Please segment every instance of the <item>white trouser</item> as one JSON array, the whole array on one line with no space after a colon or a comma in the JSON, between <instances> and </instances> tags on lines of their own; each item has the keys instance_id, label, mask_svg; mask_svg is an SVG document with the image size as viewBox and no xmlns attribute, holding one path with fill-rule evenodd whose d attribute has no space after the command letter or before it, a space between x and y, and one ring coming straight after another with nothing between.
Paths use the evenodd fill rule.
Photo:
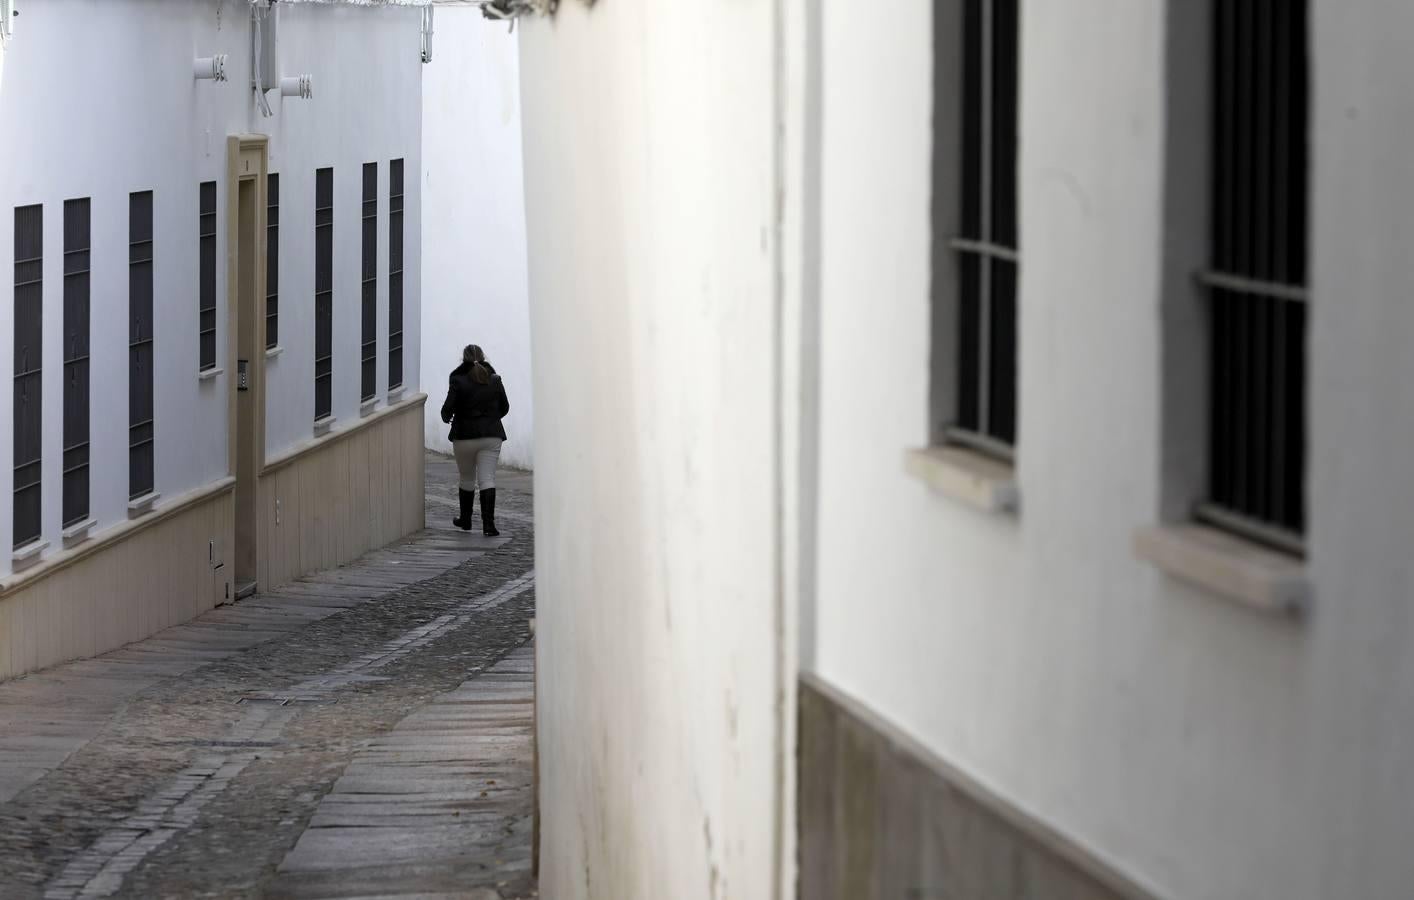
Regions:
<instances>
[{"instance_id":1,"label":"white trouser","mask_svg":"<svg viewBox=\"0 0 1414 900\"><path fill-rule=\"evenodd\" d=\"M492 489L495 487L495 477L502 440L494 437L453 441L454 453L459 472L459 486L461 490L472 491Z\"/></svg>"}]
</instances>

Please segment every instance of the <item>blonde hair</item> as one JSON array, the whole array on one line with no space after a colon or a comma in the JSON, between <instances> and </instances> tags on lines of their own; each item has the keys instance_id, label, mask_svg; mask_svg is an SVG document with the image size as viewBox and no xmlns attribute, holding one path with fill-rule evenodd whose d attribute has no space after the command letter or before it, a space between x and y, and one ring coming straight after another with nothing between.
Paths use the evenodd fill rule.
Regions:
<instances>
[{"instance_id":1,"label":"blonde hair","mask_svg":"<svg viewBox=\"0 0 1414 900\"><path fill-rule=\"evenodd\" d=\"M481 384L488 384L490 380L490 372L486 365L486 358L482 348L474 344L469 344L463 349L463 362L472 365L472 372L476 381Z\"/></svg>"}]
</instances>

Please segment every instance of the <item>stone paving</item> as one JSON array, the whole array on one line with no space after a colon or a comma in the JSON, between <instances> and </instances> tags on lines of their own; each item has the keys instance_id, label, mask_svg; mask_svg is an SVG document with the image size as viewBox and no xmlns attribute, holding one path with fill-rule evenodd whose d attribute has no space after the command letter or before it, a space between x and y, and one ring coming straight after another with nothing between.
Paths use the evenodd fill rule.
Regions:
<instances>
[{"instance_id":1,"label":"stone paving","mask_svg":"<svg viewBox=\"0 0 1414 900\"><path fill-rule=\"evenodd\" d=\"M349 564L222 609L119 651L0 684L0 898L159 897L321 897L394 896L506 898L534 896L530 869L534 579L530 476L504 472L498 490L499 539L452 530L456 491L451 461L428 456L427 531Z\"/></svg>"}]
</instances>

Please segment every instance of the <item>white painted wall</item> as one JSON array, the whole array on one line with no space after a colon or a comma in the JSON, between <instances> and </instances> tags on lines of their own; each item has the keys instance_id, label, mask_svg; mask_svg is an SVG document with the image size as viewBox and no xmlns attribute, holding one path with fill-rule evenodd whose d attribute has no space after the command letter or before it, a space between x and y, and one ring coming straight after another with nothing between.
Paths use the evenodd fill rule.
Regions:
<instances>
[{"instance_id":1,"label":"white painted wall","mask_svg":"<svg viewBox=\"0 0 1414 900\"><path fill-rule=\"evenodd\" d=\"M694 900L773 897L784 759L776 470L776 208L773 7L765 3L628 3L562 4L556 20L523 22L521 55L537 437L536 484L539 745L542 782L542 895L558 899Z\"/></svg>"},{"instance_id":2,"label":"white painted wall","mask_svg":"<svg viewBox=\"0 0 1414 900\"><path fill-rule=\"evenodd\" d=\"M823 284L816 669L982 782L1167 896L1193 898L1405 897L1414 872L1406 840L1414 824L1414 629L1411 625L1414 484L1405 470L1414 428L1407 245L1414 228L1414 197L1402 151L1414 126L1406 45L1414 10L1379 0L1315 0L1314 315L1311 338L1311 571L1318 605L1305 625L1264 618L1166 580L1131 554L1133 530L1155 522L1159 508L1159 372L1165 3L1091 0L1023 3L1020 518L993 518L956 505L903 474L902 453L928 440L931 2L910 0L888 18L846 14L841 3L826 3L824 50Z\"/></svg>"},{"instance_id":3,"label":"white painted wall","mask_svg":"<svg viewBox=\"0 0 1414 900\"><path fill-rule=\"evenodd\" d=\"M44 537L60 548L62 425L62 211L65 198L92 197L92 510L100 529L127 518L128 193L154 190L157 490L169 499L226 474L227 387L235 365L226 357L225 246L225 138L230 134L258 131L271 135L271 170L281 174L281 343L285 351L268 365L267 454L310 438L313 413L313 207L315 167L335 165L335 415L346 425L359 416L361 163L379 161L379 391L387 389L387 160L406 158L405 267L405 378L408 393L416 391L420 368L419 300L421 72L417 10L292 6L280 9L280 59L285 71L315 75L315 100L271 100L277 115L266 120L255 111L249 84L249 30L242 3L190 2L181 13L165 0L126 0L96 4L74 0L50 0L25 7L24 26L5 50L9 70L0 95L0 271L12 272L14 206L44 203ZM197 381L198 183L218 181L218 364L226 374L206 383ZM7 513L0 517L0 548L11 544L12 443L0 441L0 491ZM0 372L13 373L11 278L0 287ZM229 53L227 84L192 80L192 58ZM13 398L9 389L0 392L0 419L9 433ZM0 574L10 571L9 553L0 552Z\"/></svg>"},{"instance_id":4,"label":"white painted wall","mask_svg":"<svg viewBox=\"0 0 1414 900\"><path fill-rule=\"evenodd\" d=\"M434 60L425 70L423 111L424 195L423 229L427 237L423 256L424 302L422 325L424 346L422 381L431 395L426 410L426 443L431 448L450 453L452 449L439 414L449 371L459 364L465 344L480 344L505 381L513 409L504 422L508 437L500 460L509 465L530 469L533 458L533 404L531 386L530 331L519 81L519 44L503 23L490 22L475 8L440 7L436 10Z\"/></svg>"}]
</instances>

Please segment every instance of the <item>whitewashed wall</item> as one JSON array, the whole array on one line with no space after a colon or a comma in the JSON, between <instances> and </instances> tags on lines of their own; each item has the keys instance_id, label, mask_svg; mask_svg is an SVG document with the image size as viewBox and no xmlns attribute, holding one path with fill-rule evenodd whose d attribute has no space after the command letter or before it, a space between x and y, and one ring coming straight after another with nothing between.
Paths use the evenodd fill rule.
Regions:
<instances>
[{"instance_id":1,"label":"whitewashed wall","mask_svg":"<svg viewBox=\"0 0 1414 900\"><path fill-rule=\"evenodd\" d=\"M423 107L424 197L423 227L426 240L423 256L424 303L422 324L424 347L422 381L431 396L426 409L426 446L450 453L448 430L439 416L449 371L458 364L465 344L480 344L505 381L513 409L504 422L508 437L502 451L502 463L530 469L533 458L533 403L531 387L530 333L519 80L519 44L503 23L488 22L476 8L445 7L436 9L434 61L425 69Z\"/></svg>"},{"instance_id":2,"label":"whitewashed wall","mask_svg":"<svg viewBox=\"0 0 1414 900\"><path fill-rule=\"evenodd\" d=\"M830 1L825 14L821 459L815 668L986 785L1164 895L1221 900L1407 896L1414 870L1406 839L1414 824L1414 626L1411 622L1414 485L1405 469L1414 432L1408 337L1414 330L1406 256L1414 215L1403 146L1414 125L1407 46L1414 10L1378 0L1316 0L1314 23L1314 314L1311 338L1311 559L1317 606L1305 625L1261 617L1165 579L1131 554L1132 532L1158 518L1161 227L1164 160L1164 2L1023 2L1021 151L1020 518L993 518L954 504L903 473L902 453L928 440L931 2L910 0L888 17L859 16Z\"/></svg>"},{"instance_id":3,"label":"whitewashed wall","mask_svg":"<svg viewBox=\"0 0 1414 900\"><path fill-rule=\"evenodd\" d=\"M379 161L379 394L387 388L387 160L406 158L405 267L405 382L415 392L419 375L421 68L417 10L293 6L280 10L280 59L285 72L314 74L314 100L271 100L277 115L267 119L256 113L249 88L249 25L240 3L50 0L25 5L23 27L5 50L9 70L0 95L0 271L0 372L13 373L12 304L13 207L44 204L44 538L60 547L62 426L62 201L80 196L92 198L92 511L99 529L127 518L128 193L154 190L156 489L169 498L226 474L227 388L235 366L226 356L225 139L230 133L261 132L271 135L271 170L281 174L281 354L268 365L267 454L310 438L313 415L313 215L315 167L335 166L335 415L346 425L359 416L361 163ZM226 374L208 382L198 382L198 187L205 180L218 181L218 364ZM11 544L12 442L0 442L0 548ZM192 58L227 53L229 83L192 80ZM9 434L13 399L9 389L0 392L0 420ZM9 554L0 552L0 574L10 570Z\"/></svg>"},{"instance_id":4,"label":"whitewashed wall","mask_svg":"<svg viewBox=\"0 0 1414 900\"><path fill-rule=\"evenodd\" d=\"M536 487L539 745L542 782L542 895L560 900L698 900L775 897L784 749L778 577L775 359L776 208L773 7L765 3L562 3L557 19L523 24L521 56L536 414Z\"/></svg>"}]
</instances>

